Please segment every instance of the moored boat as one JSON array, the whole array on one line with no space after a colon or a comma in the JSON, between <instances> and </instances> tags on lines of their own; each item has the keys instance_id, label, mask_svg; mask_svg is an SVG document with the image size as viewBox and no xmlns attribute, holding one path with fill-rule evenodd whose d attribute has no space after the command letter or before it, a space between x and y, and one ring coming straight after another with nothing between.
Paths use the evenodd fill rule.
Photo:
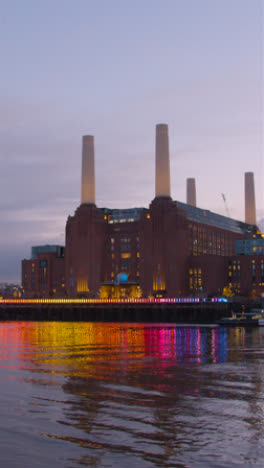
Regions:
<instances>
[{"instance_id":1,"label":"moored boat","mask_svg":"<svg viewBox=\"0 0 264 468\"><path fill-rule=\"evenodd\" d=\"M260 326L264 326L264 309L252 309L248 312L245 312L243 309L242 312L236 313L232 313L232 316L228 317L224 317L221 319L217 321L217 324L221 326L233 326L231 327L241 326L245 327L249 326L253 326L257 327Z\"/></svg>"}]
</instances>

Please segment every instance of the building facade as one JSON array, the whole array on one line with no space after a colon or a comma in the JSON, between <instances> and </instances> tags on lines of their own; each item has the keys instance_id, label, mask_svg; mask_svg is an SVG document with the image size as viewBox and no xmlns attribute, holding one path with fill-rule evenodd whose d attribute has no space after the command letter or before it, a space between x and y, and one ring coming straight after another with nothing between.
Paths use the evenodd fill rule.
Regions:
<instances>
[{"instance_id":1,"label":"building facade","mask_svg":"<svg viewBox=\"0 0 264 468\"><path fill-rule=\"evenodd\" d=\"M64 247L56 245L45 245L43 246L33 246L31 252L31 258L28 260L24 259L22 262L22 285L25 298L44 297L42 298L51 297L65 297L65 276Z\"/></svg>"}]
</instances>

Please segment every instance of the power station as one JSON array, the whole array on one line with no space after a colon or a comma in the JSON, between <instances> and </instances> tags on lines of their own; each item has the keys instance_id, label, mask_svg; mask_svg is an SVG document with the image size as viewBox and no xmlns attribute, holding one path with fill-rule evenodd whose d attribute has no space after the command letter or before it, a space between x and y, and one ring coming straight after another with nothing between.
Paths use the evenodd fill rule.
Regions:
<instances>
[{"instance_id":1,"label":"power station","mask_svg":"<svg viewBox=\"0 0 264 468\"><path fill-rule=\"evenodd\" d=\"M157 124L156 129L155 162L155 196L148 208L118 209L100 208L96 206L95 181L94 136L83 136L82 150L81 202L73 216L69 216L66 224L65 253L59 256L47 249L38 253L37 257L22 261L22 283L27 297L40 296L95 297L108 298L165 296L170 297L221 294L225 288L231 288L237 294L247 295L258 294L264 291L264 240L261 236L256 225L256 214L253 173L245 173L245 223L197 207L195 178L187 178L186 203L172 200L170 181L169 137L168 124ZM236 242L251 242L259 237L260 250L249 254L236 252Z\"/></svg>"}]
</instances>

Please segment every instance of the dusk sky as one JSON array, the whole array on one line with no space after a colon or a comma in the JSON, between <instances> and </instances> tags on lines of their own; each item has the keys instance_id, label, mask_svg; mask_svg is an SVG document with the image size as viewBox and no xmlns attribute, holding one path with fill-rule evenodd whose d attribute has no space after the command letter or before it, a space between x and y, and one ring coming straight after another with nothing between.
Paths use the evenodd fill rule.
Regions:
<instances>
[{"instance_id":1,"label":"dusk sky","mask_svg":"<svg viewBox=\"0 0 264 468\"><path fill-rule=\"evenodd\" d=\"M0 281L20 282L21 260L30 257L31 246L42 244L64 244L67 215L73 214L80 202L81 160L81 139L84 134L95 135L96 203L98 207L147 207L154 197L155 175L155 125L160 122L169 124L172 199L186 202L186 177L196 177L197 206L226 215L228 209L231 217L244 221L244 172L254 171L258 222L264 218L263 97L263 0L257 0L27 0L0 0L0 155L1 159L0 186L1 229L0 234ZM226 207L220 193L226 194Z\"/></svg>"}]
</instances>

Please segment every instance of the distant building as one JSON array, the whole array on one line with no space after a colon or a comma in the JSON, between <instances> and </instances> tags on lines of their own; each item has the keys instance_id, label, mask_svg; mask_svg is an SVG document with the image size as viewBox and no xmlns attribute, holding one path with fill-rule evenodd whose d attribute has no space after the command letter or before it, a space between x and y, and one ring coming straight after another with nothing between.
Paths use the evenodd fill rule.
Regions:
<instances>
[{"instance_id":1,"label":"distant building","mask_svg":"<svg viewBox=\"0 0 264 468\"><path fill-rule=\"evenodd\" d=\"M65 295L65 284L64 247L56 245L46 245L42 246L36 246L31 248L32 255L30 260L22 260L22 286L24 291L24 295L26 298L39 297L61 297Z\"/></svg>"},{"instance_id":2,"label":"distant building","mask_svg":"<svg viewBox=\"0 0 264 468\"><path fill-rule=\"evenodd\" d=\"M23 297L23 291L21 286L17 284L9 283L0 283L0 298L7 299L19 299Z\"/></svg>"},{"instance_id":3,"label":"distant building","mask_svg":"<svg viewBox=\"0 0 264 468\"><path fill-rule=\"evenodd\" d=\"M64 257L64 247L56 245L38 245L40 246L35 246L31 247L31 259L34 260L38 257L38 255L43 253L45 254L50 253L54 253L56 254L58 258Z\"/></svg>"},{"instance_id":4,"label":"distant building","mask_svg":"<svg viewBox=\"0 0 264 468\"><path fill-rule=\"evenodd\" d=\"M229 283L231 286L233 291L237 294L241 293L246 297L256 296L260 297L264 292L264 255L252 255L237 255L230 258L228 262L228 267Z\"/></svg>"},{"instance_id":5,"label":"distant building","mask_svg":"<svg viewBox=\"0 0 264 468\"><path fill-rule=\"evenodd\" d=\"M261 296L264 291L264 239L260 234L249 238L236 240L235 247L236 255L229 259L229 279L233 290L238 292L243 291L245 296Z\"/></svg>"}]
</instances>

